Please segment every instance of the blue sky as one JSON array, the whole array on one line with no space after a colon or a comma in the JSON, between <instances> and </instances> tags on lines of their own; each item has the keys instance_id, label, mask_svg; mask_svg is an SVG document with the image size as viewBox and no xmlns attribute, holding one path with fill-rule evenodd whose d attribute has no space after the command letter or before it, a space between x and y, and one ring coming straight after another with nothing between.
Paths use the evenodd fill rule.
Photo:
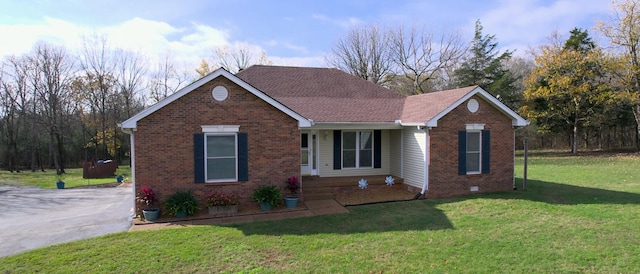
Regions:
<instances>
[{"instance_id":1,"label":"blue sky","mask_svg":"<svg viewBox=\"0 0 640 274\"><path fill-rule=\"evenodd\" d=\"M597 39L597 33L592 29L597 21L608 20L611 8L611 0L447 0L423 0L372 1L356 0L291 1L243 0L236 1L200 0L153 1L143 0L44 0L22 1L0 0L0 58L9 54L18 54L29 51L37 40L43 40L64 45L72 51L81 48L83 35L101 34L106 36L111 45L139 51L151 56L168 53L188 67L195 67L202 58L211 58L213 47L242 43L264 52L275 65L326 66L325 57L330 53L332 44L354 26L377 24L382 26L417 25L424 26L435 31L460 32L466 40L472 40L475 20L480 19L484 27L484 34L494 34L502 49L516 50L516 54L525 55L528 47L542 44L554 30L565 36L574 27L586 28Z\"/></svg>"}]
</instances>

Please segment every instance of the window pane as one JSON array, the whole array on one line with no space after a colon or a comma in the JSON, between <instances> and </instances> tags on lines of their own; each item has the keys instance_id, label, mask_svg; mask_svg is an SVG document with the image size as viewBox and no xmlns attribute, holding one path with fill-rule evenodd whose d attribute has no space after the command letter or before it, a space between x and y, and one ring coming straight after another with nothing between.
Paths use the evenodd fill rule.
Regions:
<instances>
[{"instance_id":1,"label":"window pane","mask_svg":"<svg viewBox=\"0 0 640 274\"><path fill-rule=\"evenodd\" d=\"M343 153L343 167L355 167L356 159L356 154L355 150L344 150Z\"/></svg>"},{"instance_id":2,"label":"window pane","mask_svg":"<svg viewBox=\"0 0 640 274\"><path fill-rule=\"evenodd\" d=\"M212 180L229 179L236 180L236 158L220 158L218 159L207 159L207 180Z\"/></svg>"},{"instance_id":3,"label":"window pane","mask_svg":"<svg viewBox=\"0 0 640 274\"><path fill-rule=\"evenodd\" d=\"M368 131L370 132L361 132L360 135L360 148L363 149L371 149L372 145L372 132Z\"/></svg>"},{"instance_id":4,"label":"window pane","mask_svg":"<svg viewBox=\"0 0 640 274\"><path fill-rule=\"evenodd\" d=\"M230 136L207 136L207 157L235 157L236 153L235 138L234 134Z\"/></svg>"},{"instance_id":5,"label":"window pane","mask_svg":"<svg viewBox=\"0 0 640 274\"><path fill-rule=\"evenodd\" d=\"M372 167L372 150L362 150L360 151L359 166L362 167Z\"/></svg>"},{"instance_id":6,"label":"window pane","mask_svg":"<svg viewBox=\"0 0 640 274\"><path fill-rule=\"evenodd\" d=\"M301 152L301 165L308 165L308 163L309 157L308 159L309 153L307 149L302 149Z\"/></svg>"},{"instance_id":7,"label":"window pane","mask_svg":"<svg viewBox=\"0 0 640 274\"><path fill-rule=\"evenodd\" d=\"M467 143L466 141L467 148L467 152L479 152L480 150L480 132L468 132L467 135Z\"/></svg>"},{"instance_id":8,"label":"window pane","mask_svg":"<svg viewBox=\"0 0 640 274\"><path fill-rule=\"evenodd\" d=\"M480 153L474 152L476 153L467 153L466 158L466 162L467 172L480 172Z\"/></svg>"},{"instance_id":9,"label":"window pane","mask_svg":"<svg viewBox=\"0 0 640 274\"><path fill-rule=\"evenodd\" d=\"M343 135L343 149L351 149L355 150L356 148L356 132L344 132Z\"/></svg>"},{"instance_id":10,"label":"window pane","mask_svg":"<svg viewBox=\"0 0 640 274\"><path fill-rule=\"evenodd\" d=\"M308 146L308 134L301 134L301 148L307 148Z\"/></svg>"}]
</instances>

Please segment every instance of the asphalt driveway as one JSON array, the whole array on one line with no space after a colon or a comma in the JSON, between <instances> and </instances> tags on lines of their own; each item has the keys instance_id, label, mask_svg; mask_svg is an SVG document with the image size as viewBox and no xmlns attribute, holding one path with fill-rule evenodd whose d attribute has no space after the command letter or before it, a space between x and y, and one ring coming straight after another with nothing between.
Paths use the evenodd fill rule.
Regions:
<instances>
[{"instance_id":1,"label":"asphalt driveway","mask_svg":"<svg viewBox=\"0 0 640 274\"><path fill-rule=\"evenodd\" d=\"M0 186L0 257L21 253L25 251L55 244L89 238L111 233L126 231L130 228L132 219L133 194L131 186L125 187L73 189L43 189L33 187Z\"/></svg>"}]
</instances>

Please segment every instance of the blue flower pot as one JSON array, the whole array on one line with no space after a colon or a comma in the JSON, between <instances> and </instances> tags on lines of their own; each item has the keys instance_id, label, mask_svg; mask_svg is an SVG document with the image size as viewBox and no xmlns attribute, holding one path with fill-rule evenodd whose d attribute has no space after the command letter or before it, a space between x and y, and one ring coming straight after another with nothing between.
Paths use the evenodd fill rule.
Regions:
<instances>
[{"instance_id":1,"label":"blue flower pot","mask_svg":"<svg viewBox=\"0 0 640 274\"><path fill-rule=\"evenodd\" d=\"M150 208L148 209L143 209L143 215L146 221L153 221L157 219L159 215L159 209L155 208Z\"/></svg>"},{"instance_id":2,"label":"blue flower pot","mask_svg":"<svg viewBox=\"0 0 640 274\"><path fill-rule=\"evenodd\" d=\"M64 189L65 183L61 181L57 182L56 183L57 189Z\"/></svg>"},{"instance_id":3,"label":"blue flower pot","mask_svg":"<svg viewBox=\"0 0 640 274\"><path fill-rule=\"evenodd\" d=\"M285 204L287 208L296 208L297 206L298 201L298 197L284 197Z\"/></svg>"},{"instance_id":4,"label":"blue flower pot","mask_svg":"<svg viewBox=\"0 0 640 274\"><path fill-rule=\"evenodd\" d=\"M258 203L260 204L260 209L264 211L267 211L271 209L271 204L269 203L263 202Z\"/></svg>"},{"instance_id":5,"label":"blue flower pot","mask_svg":"<svg viewBox=\"0 0 640 274\"><path fill-rule=\"evenodd\" d=\"M178 218L186 218L188 214L187 213L186 211L180 211L178 212L174 215Z\"/></svg>"}]
</instances>

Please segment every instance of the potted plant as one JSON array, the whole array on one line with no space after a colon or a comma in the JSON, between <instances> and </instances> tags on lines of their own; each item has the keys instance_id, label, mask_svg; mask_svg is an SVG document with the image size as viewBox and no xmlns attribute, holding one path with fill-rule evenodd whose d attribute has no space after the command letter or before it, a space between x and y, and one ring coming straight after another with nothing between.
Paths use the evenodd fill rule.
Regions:
<instances>
[{"instance_id":1,"label":"potted plant","mask_svg":"<svg viewBox=\"0 0 640 274\"><path fill-rule=\"evenodd\" d=\"M58 175L56 181L56 185L57 189L64 189L65 185L65 182L62 180L64 179L62 175Z\"/></svg>"},{"instance_id":2,"label":"potted plant","mask_svg":"<svg viewBox=\"0 0 640 274\"><path fill-rule=\"evenodd\" d=\"M285 187L290 193L291 194L284 197L285 204L287 208L295 208L297 205L298 199L297 194L300 188L300 185L298 177L294 176L290 176L286 181L285 183Z\"/></svg>"},{"instance_id":3,"label":"potted plant","mask_svg":"<svg viewBox=\"0 0 640 274\"><path fill-rule=\"evenodd\" d=\"M205 197L208 206L208 210L210 215L223 214L230 214L237 213L237 206L239 202L240 195L234 192L230 193L224 191L220 189L210 191Z\"/></svg>"},{"instance_id":4,"label":"potted plant","mask_svg":"<svg viewBox=\"0 0 640 274\"><path fill-rule=\"evenodd\" d=\"M172 215L176 217L182 218L186 217L190 215L194 215L198 208L198 204L197 201L190 191L178 191L178 192L171 194L163 203L166 210Z\"/></svg>"},{"instance_id":5,"label":"potted plant","mask_svg":"<svg viewBox=\"0 0 640 274\"><path fill-rule=\"evenodd\" d=\"M282 194L280 189L274 185L263 185L265 186L260 186L254 190L253 194L252 194L251 198L256 201L260 204L260 208L265 211L269 210L277 205L282 202Z\"/></svg>"},{"instance_id":6,"label":"potted plant","mask_svg":"<svg viewBox=\"0 0 640 274\"><path fill-rule=\"evenodd\" d=\"M124 179L124 177L121 173L121 175L116 176L117 183L122 183Z\"/></svg>"},{"instance_id":7,"label":"potted plant","mask_svg":"<svg viewBox=\"0 0 640 274\"><path fill-rule=\"evenodd\" d=\"M142 209L143 213L144 219L148 221L153 221L157 219L159 215L159 208L151 206L155 203L155 194L151 187L146 186L142 186L141 190L136 194L136 200L140 203L146 205L146 207Z\"/></svg>"}]
</instances>

